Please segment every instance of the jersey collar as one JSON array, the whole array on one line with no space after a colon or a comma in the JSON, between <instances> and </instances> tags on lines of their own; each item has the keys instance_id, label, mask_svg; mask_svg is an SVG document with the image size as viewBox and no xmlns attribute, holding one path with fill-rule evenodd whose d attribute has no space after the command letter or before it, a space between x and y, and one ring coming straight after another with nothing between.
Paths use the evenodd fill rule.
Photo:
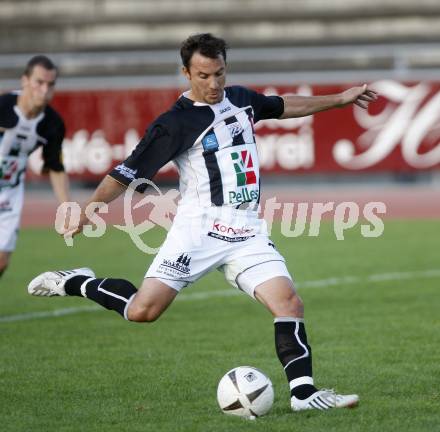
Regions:
<instances>
[{"instance_id":1,"label":"jersey collar","mask_svg":"<svg viewBox=\"0 0 440 432\"><path fill-rule=\"evenodd\" d=\"M215 104L211 104L200 102L194 101L188 97L190 90L183 92L181 96L182 97L183 97L189 101L192 105L197 106L212 106L216 105L221 104L223 103L226 97L226 93L224 90L223 95L223 99L219 102Z\"/></svg>"}]
</instances>

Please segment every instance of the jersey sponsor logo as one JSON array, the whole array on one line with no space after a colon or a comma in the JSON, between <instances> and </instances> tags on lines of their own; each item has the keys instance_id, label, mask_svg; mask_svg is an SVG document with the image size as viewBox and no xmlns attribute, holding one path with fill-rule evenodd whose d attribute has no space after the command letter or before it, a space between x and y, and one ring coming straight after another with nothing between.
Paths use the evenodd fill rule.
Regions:
<instances>
[{"instance_id":1,"label":"jersey sponsor logo","mask_svg":"<svg viewBox=\"0 0 440 432\"><path fill-rule=\"evenodd\" d=\"M259 195L259 191L257 190L253 190L249 191L248 188L244 187L237 191L229 191L229 204L242 204L247 202L258 201Z\"/></svg>"},{"instance_id":2,"label":"jersey sponsor logo","mask_svg":"<svg viewBox=\"0 0 440 432\"><path fill-rule=\"evenodd\" d=\"M233 138L236 136L237 136L243 132L243 128L241 124L238 122L233 122L235 123L228 124L227 127L230 133L232 138Z\"/></svg>"},{"instance_id":3,"label":"jersey sponsor logo","mask_svg":"<svg viewBox=\"0 0 440 432\"><path fill-rule=\"evenodd\" d=\"M130 180L134 180L137 172L137 169L132 169L127 167L123 164L119 164L121 165L116 166L115 170L117 171L123 176Z\"/></svg>"},{"instance_id":4,"label":"jersey sponsor logo","mask_svg":"<svg viewBox=\"0 0 440 432\"><path fill-rule=\"evenodd\" d=\"M219 113L222 114L231 110L232 109L231 106L228 106L222 109L220 109Z\"/></svg>"},{"instance_id":5,"label":"jersey sponsor logo","mask_svg":"<svg viewBox=\"0 0 440 432\"><path fill-rule=\"evenodd\" d=\"M231 157L234 165L234 169L236 174L237 184L238 187L252 184L256 184L256 176L255 172L253 168L253 162L252 157L250 152L246 150L243 150L239 152L231 152Z\"/></svg>"},{"instance_id":6,"label":"jersey sponsor logo","mask_svg":"<svg viewBox=\"0 0 440 432\"><path fill-rule=\"evenodd\" d=\"M190 267L191 257L185 254L181 254L175 261L167 259L164 259L162 263L159 266L157 270L158 273L162 273L168 276L174 277L178 277L187 276L190 274Z\"/></svg>"},{"instance_id":7,"label":"jersey sponsor logo","mask_svg":"<svg viewBox=\"0 0 440 432\"><path fill-rule=\"evenodd\" d=\"M217 139L214 132L210 134L206 135L202 140L202 145L205 151L209 151L218 150L219 145Z\"/></svg>"}]
</instances>

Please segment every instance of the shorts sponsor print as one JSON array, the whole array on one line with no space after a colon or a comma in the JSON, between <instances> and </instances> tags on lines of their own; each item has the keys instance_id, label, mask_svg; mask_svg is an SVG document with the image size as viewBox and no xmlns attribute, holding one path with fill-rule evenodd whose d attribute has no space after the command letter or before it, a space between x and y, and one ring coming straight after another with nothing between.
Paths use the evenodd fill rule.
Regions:
<instances>
[{"instance_id":1,"label":"shorts sponsor print","mask_svg":"<svg viewBox=\"0 0 440 432\"><path fill-rule=\"evenodd\" d=\"M190 276L190 267L191 257L187 254L182 253L179 257L175 260L164 258L161 264L157 268L156 272L165 276L178 279L182 277Z\"/></svg>"},{"instance_id":2,"label":"shorts sponsor print","mask_svg":"<svg viewBox=\"0 0 440 432\"><path fill-rule=\"evenodd\" d=\"M220 270L224 275L228 283L237 288L237 277L242 273L259 266L264 263L271 263L273 270L265 273L262 277L267 279L288 274L282 255L275 249L259 219L249 219L241 217L222 218L212 217L206 225L202 223L193 223L197 218L186 215L178 214L170 231L160 250L153 261L145 276L157 278L178 291L190 283L194 282L214 269ZM253 297L253 289L245 290Z\"/></svg>"},{"instance_id":3,"label":"shorts sponsor print","mask_svg":"<svg viewBox=\"0 0 440 432\"><path fill-rule=\"evenodd\" d=\"M240 227L235 227L228 224L218 221L214 221L211 230L206 234L210 237L220 240L228 242L242 242L247 240L255 236L255 229L251 227L245 225Z\"/></svg>"}]
</instances>

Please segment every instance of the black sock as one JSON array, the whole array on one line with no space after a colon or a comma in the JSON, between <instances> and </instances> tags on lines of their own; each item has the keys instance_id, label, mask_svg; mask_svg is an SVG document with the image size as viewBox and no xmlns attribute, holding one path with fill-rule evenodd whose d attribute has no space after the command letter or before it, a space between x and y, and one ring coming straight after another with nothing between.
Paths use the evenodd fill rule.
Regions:
<instances>
[{"instance_id":1,"label":"black sock","mask_svg":"<svg viewBox=\"0 0 440 432\"><path fill-rule=\"evenodd\" d=\"M129 281L122 279L97 279L86 276L74 276L65 283L65 290L67 295L72 296L83 296L92 300L109 310L113 310L117 312L127 320L126 307L130 299L137 291L134 285Z\"/></svg>"},{"instance_id":2,"label":"black sock","mask_svg":"<svg viewBox=\"0 0 440 432\"><path fill-rule=\"evenodd\" d=\"M291 391L291 395L299 399L305 399L317 391L313 383L312 366L312 352L307 340L304 323L302 319L286 317L275 318L275 342L277 355L285 370Z\"/></svg>"}]
</instances>

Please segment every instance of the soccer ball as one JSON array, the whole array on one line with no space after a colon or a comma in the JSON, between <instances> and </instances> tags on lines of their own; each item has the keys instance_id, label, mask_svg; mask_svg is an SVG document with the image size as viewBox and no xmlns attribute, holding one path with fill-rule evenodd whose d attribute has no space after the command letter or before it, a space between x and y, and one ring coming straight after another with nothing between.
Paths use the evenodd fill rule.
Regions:
<instances>
[{"instance_id":1,"label":"soccer ball","mask_svg":"<svg viewBox=\"0 0 440 432\"><path fill-rule=\"evenodd\" d=\"M271 381L264 373L254 367L246 366L241 366L228 371L222 378L219 383L217 391L217 399L220 407L225 414L235 415L243 417L252 418L258 417L264 415L271 409L274 398L274 393Z\"/></svg>"}]
</instances>

